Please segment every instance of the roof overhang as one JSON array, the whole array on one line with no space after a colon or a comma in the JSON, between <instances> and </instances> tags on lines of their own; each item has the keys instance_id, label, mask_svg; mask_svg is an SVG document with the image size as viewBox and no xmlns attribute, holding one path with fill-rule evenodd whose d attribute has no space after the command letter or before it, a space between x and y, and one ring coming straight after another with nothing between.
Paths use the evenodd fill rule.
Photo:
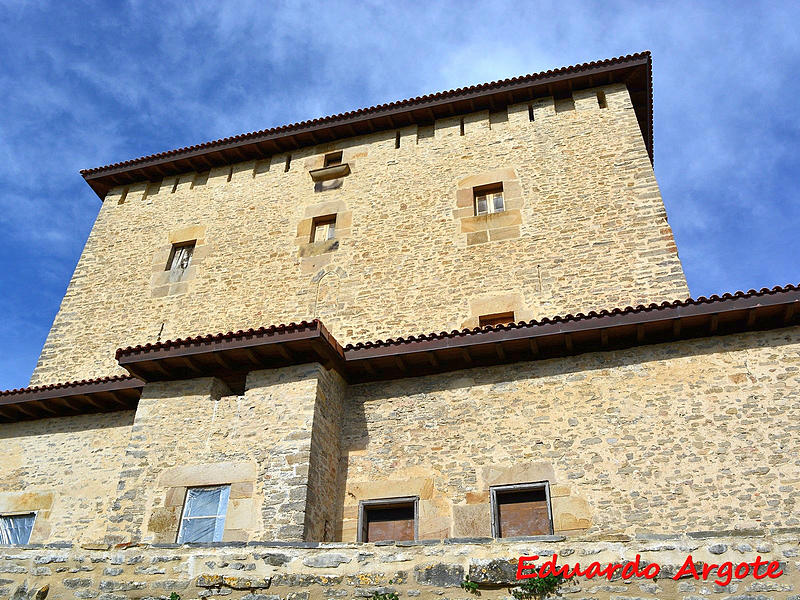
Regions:
<instances>
[{"instance_id":1,"label":"roof overhang","mask_svg":"<svg viewBox=\"0 0 800 600\"><path fill-rule=\"evenodd\" d=\"M514 324L489 330L465 331L430 336L421 339L392 341L376 344L360 344L345 349L346 364L349 382L358 382L414 376L515 362L548 359L698 338L784 327L797 324L800 313L800 291L793 290L770 296L735 297L702 303L653 305L634 309L548 320L534 324Z\"/></svg>"},{"instance_id":2,"label":"roof overhang","mask_svg":"<svg viewBox=\"0 0 800 600\"><path fill-rule=\"evenodd\" d=\"M350 383L406 378L508 363L548 359L706 337L800 325L800 287L792 285L770 289L604 311L485 328L438 333L350 345L342 348L319 320L162 342L117 350L118 363L132 375L106 378L0 392L0 423L49 417L135 409L146 382L215 376L229 383L232 389L242 394L247 372L317 362L336 370Z\"/></svg>"},{"instance_id":3,"label":"roof overhang","mask_svg":"<svg viewBox=\"0 0 800 600\"><path fill-rule=\"evenodd\" d=\"M490 328L457 331L349 345L343 349L319 321L180 340L118 350L118 362L133 375L147 381L182 379L213 375L234 383L249 371L312 362L320 362L339 371L349 383L405 378L492 365L563 357L586 353L795 325L800 315L800 288L788 287L691 300L566 316Z\"/></svg>"},{"instance_id":4,"label":"roof overhang","mask_svg":"<svg viewBox=\"0 0 800 600\"><path fill-rule=\"evenodd\" d=\"M252 160L263 159L273 155L340 139L413 125L427 125L440 118L486 110L493 111L501 110L510 105L548 96L559 96L578 90L614 83L623 83L627 86L651 162L653 158L652 101L652 73L650 52L643 52L622 57L578 65L400 101L322 118L231 137L100 167L81 171L82 176L102 200L112 187L140 182L160 180L165 177Z\"/></svg>"},{"instance_id":5,"label":"roof overhang","mask_svg":"<svg viewBox=\"0 0 800 600\"><path fill-rule=\"evenodd\" d=\"M12 422L59 416L69 416L79 414L132 410L136 408L145 382L130 376L111 377L5 391L0 392L0 423Z\"/></svg>"},{"instance_id":6,"label":"roof overhang","mask_svg":"<svg viewBox=\"0 0 800 600\"><path fill-rule=\"evenodd\" d=\"M343 372L344 353L342 348L319 320L218 335L176 340L162 343L118 350L116 354L119 364L134 376L147 381L178 380L212 375L226 381L235 392L243 386L243 375L252 370L277 368L297 364L318 362L328 367L334 367Z\"/></svg>"}]
</instances>

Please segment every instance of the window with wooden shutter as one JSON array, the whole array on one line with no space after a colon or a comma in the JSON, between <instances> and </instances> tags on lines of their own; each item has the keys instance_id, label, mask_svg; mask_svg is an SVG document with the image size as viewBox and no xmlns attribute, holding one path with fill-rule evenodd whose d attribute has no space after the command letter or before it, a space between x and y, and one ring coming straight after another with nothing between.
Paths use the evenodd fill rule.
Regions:
<instances>
[{"instance_id":1,"label":"window with wooden shutter","mask_svg":"<svg viewBox=\"0 0 800 600\"><path fill-rule=\"evenodd\" d=\"M169 281L174 282L181 281L185 276L190 265L192 256L196 245L196 241L189 242L173 245L165 271L169 271Z\"/></svg>"},{"instance_id":2,"label":"window with wooden shutter","mask_svg":"<svg viewBox=\"0 0 800 600\"><path fill-rule=\"evenodd\" d=\"M418 527L417 521L418 507L418 497L404 497L402 498L395 498L361 501L359 515L359 528L358 541L365 542L371 542L389 540L397 541L406 540L416 540Z\"/></svg>"},{"instance_id":3,"label":"window with wooden shutter","mask_svg":"<svg viewBox=\"0 0 800 600\"><path fill-rule=\"evenodd\" d=\"M326 216L314 218L312 225L311 242L321 242L333 239L335 238L335 233L336 215L328 215Z\"/></svg>"},{"instance_id":4,"label":"window with wooden shutter","mask_svg":"<svg viewBox=\"0 0 800 600\"><path fill-rule=\"evenodd\" d=\"M549 489L549 482L547 482L490 487L492 508L492 529L494 537L506 537L552 535L553 531Z\"/></svg>"}]
</instances>

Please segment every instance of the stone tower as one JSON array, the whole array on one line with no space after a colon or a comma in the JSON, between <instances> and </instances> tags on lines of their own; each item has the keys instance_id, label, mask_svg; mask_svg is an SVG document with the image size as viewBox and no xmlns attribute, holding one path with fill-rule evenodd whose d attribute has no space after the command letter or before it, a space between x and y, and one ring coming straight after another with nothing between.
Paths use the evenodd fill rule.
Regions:
<instances>
[{"instance_id":1,"label":"stone tower","mask_svg":"<svg viewBox=\"0 0 800 600\"><path fill-rule=\"evenodd\" d=\"M120 346L320 317L340 343L478 326L482 317L521 320L687 297L687 287L652 167L650 56L643 54L409 100L187 148L83 172L103 203L30 382L34 385L121 373L112 355ZM173 263L191 251L186 270L176 273ZM492 207L495 192L501 192L503 206ZM476 206L481 193L489 204Z\"/></svg>"}]
</instances>

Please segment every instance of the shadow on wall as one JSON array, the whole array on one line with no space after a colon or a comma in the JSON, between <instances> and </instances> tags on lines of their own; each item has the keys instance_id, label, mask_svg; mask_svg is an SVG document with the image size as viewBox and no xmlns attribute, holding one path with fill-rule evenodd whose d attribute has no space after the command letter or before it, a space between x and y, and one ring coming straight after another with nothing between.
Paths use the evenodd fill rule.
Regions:
<instances>
[{"instance_id":1,"label":"shadow on wall","mask_svg":"<svg viewBox=\"0 0 800 600\"><path fill-rule=\"evenodd\" d=\"M353 385L349 388L343 427L337 503L338 540L352 535L353 506L361 499L356 491L374 482L401 483L428 478L434 487L433 498L442 495L454 510L446 517L456 517L456 506L483 503L487 512L485 469L515 469L544 460L555 467L554 493L565 512L561 532L591 527L588 531L625 532L638 528L664 530L659 498L677 492L671 465L679 449L688 446L667 432L680 431L687 440L701 440L705 451L689 451L690 458L712 453L701 465L714 472L736 458L746 440L729 442L738 417L726 417L730 422L712 422L709 407L728 400L748 417L784 390L775 382L791 383L773 368L777 361L769 352L748 353L800 343L800 328L767 331L699 339L539 361L510 364L400 380ZM718 521L731 524L758 509L766 521L779 519L767 506L740 507L718 502L708 508ZM675 530L701 528L687 508L666 527ZM714 356L718 357L672 365L670 361ZM750 458L739 460L741 474L748 470ZM743 484L735 474L728 479L731 486ZM765 485L768 481L750 481L751 485ZM650 463L653 454L659 458L659 464Z\"/></svg>"},{"instance_id":2,"label":"shadow on wall","mask_svg":"<svg viewBox=\"0 0 800 600\"><path fill-rule=\"evenodd\" d=\"M7 423L0 426L0 440L16 438L32 438L38 436L46 436L62 434L66 435L95 430L101 430L122 427L132 427L136 411L119 411L104 414L99 413L41 419L11 423Z\"/></svg>"},{"instance_id":3,"label":"shadow on wall","mask_svg":"<svg viewBox=\"0 0 800 600\"><path fill-rule=\"evenodd\" d=\"M475 386L502 383L511 383L523 378L532 379L643 365L651 362L759 349L773 348L800 343L800 328L790 328L686 340L604 352L593 352L579 355L462 370L457 372L410 377L395 381L359 384L350 387L350 410L361 414L364 426L363 405L359 411L352 403L359 389L369 389L369 402L397 398L393 392L394 386L412 382L416 393L423 394L463 388L463 376L468 376ZM364 429L363 446L356 442L351 449L363 450L368 442ZM351 412L348 417L348 423L357 432L355 415ZM647 355L642 357L642 350L646 350ZM512 377L510 369L515 369Z\"/></svg>"}]
</instances>

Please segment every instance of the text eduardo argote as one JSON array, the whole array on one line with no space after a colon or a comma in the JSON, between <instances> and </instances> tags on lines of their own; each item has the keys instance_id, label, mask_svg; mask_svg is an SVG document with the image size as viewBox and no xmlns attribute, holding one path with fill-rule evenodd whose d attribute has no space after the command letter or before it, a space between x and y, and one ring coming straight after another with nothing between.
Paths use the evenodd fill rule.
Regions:
<instances>
[{"instance_id":1,"label":"text eduardo argote","mask_svg":"<svg viewBox=\"0 0 800 600\"><path fill-rule=\"evenodd\" d=\"M534 562L541 558L537 555L529 556L521 556L518 561L517 580L543 578L552 575L569 579L577 576L589 579L598 578L607 578L610 582L617 572L622 580L634 578L655 579L661 571L661 567L655 563L642 564L638 553L633 561L622 563L610 563L603 565L597 562L590 563L584 570L579 563L557 565L558 554L554 553L549 559L539 565ZM742 579L751 574L756 580L768 578L774 579L784 574L778 561L765 561L759 556L752 562L733 563L728 561L720 564L708 563L696 563L690 553L681 567L671 579L676 580L690 577L702 582L711 579L720 586L726 586L734 579Z\"/></svg>"}]
</instances>

